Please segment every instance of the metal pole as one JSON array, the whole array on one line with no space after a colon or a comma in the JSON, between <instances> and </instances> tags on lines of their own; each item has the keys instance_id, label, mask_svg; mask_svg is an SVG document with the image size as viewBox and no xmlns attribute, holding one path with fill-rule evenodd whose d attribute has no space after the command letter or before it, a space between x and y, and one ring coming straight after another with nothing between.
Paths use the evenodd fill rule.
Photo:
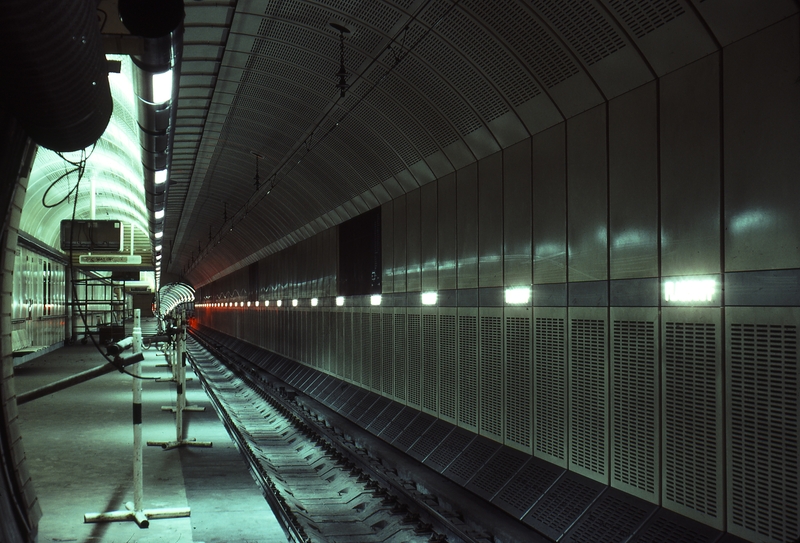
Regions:
<instances>
[{"instance_id":1,"label":"metal pole","mask_svg":"<svg viewBox=\"0 0 800 543\"><path fill-rule=\"evenodd\" d=\"M184 316L182 313L178 318L177 324L178 328L178 333L176 337L176 355L174 360L177 377L177 391L176 414L176 438L178 442L183 441L183 411L186 404L185 399L185 368L183 359L184 351L183 337L185 332L183 321Z\"/></svg>"},{"instance_id":2,"label":"metal pole","mask_svg":"<svg viewBox=\"0 0 800 543\"><path fill-rule=\"evenodd\" d=\"M143 510L143 463L142 440L142 384L140 362L132 365L133 385L133 415L134 449L133 477L134 481L134 505L133 510L136 514ZM140 353L142 348L141 329L141 319L140 310L136 309L134 314L133 347L134 353ZM143 519L136 519L140 526L145 527L150 523L143 514Z\"/></svg>"}]
</instances>

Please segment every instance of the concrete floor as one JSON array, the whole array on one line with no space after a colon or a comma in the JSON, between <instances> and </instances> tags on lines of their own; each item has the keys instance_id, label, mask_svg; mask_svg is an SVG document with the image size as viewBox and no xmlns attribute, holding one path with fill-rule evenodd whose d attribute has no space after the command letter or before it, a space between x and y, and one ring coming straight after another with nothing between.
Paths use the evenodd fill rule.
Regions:
<instances>
[{"instance_id":1,"label":"concrete floor","mask_svg":"<svg viewBox=\"0 0 800 543\"><path fill-rule=\"evenodd\" d=\"M83 524L85 513L124 510L124 503L133 500L132 473L133 440L131 418L131 377L115 372L20 406L21 430L29 468L44 515L39 524L39 542L160 542L284 543L286 538L196 379L187 384L187 404L207 407L204 412L185 413L186 437L213 442L213 448L181 448L165 452L159 447L144 447L144 509L191 507L191 518L151 520L149 529L141 529L133 522ZM15 389L20 393L102 364L104 360L91 344L62 348L15 368ZM170 441L175 439L174 414L160 410L162 406L175 404L175 384L145 380L143 384L143 441ZM154 367L164 362L163 356L154 349L146 351L141 373L147 377L168 376L168 369Z\"/></svg>"}]
</instances>

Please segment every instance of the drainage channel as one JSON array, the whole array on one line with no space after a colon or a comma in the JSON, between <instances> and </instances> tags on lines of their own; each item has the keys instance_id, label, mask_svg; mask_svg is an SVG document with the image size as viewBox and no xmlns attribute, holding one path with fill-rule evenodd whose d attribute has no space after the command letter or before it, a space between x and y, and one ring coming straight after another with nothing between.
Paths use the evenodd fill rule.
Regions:
<instances>
[{"instance_id":1,"label":"drainage channel","mask_svg":"<svg viewBox=\"0 0 800 543\"><path fill-rule=\"evenodd\" d=\"M290 541L298 543L365 543L378 542L395 543L460 542L469 543L486 540L459 536L459 528L452 526L433 526L441 520L422 504L416 503L408 483L405 488L389 487L373 476L376 461L357 449L341 445L318 421L300 406L292 404L271 386L268 374L253 366L242 372L242 365L249 362L232 351L190 338L187 344L188 357L197 375L226 427L248 462L252 473Z\"/></svg>"}]
</instances>

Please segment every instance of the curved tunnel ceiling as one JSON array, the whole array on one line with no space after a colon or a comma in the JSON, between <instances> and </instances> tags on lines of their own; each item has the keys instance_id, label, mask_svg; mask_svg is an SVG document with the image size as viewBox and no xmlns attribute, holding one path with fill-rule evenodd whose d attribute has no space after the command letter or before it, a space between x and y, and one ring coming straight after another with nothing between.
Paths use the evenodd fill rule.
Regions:
<instances>
[{"instance_id":1,"label":"curved tunnel ceiling","mask_svg":"<svg viewBox=\"0 0 800 543\"><path fill-rule=\"evenodd\" d=\"M734 6L722 0L387 0L287 0L268 2L241 0L225 7L215 2L187 2L183 59L165 233L166 271L186 278L196 287L480 159L709 54L799 10L793 0L743 0ZM344 55L350 86L343 99L335 85L339 62L339 35L330 22L347 26Z\"/></svg>"}]
</instances>

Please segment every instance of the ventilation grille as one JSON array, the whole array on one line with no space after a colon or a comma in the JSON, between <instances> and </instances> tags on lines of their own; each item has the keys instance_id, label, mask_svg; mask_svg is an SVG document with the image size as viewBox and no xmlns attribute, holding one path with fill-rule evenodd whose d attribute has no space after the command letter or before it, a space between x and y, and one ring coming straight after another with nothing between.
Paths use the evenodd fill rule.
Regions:
<instances>
[{"instance_id":1,"label":"ventilation grille","mask_svg":"<svg viewBox=\"0 0 800 543\"><path fill-rule=\"evenodd\" d=\"M423 332L423 354L424 358L423 362L422 393L422 408L434 414L438 412L437 398L438 392L438 363L437 340L437 315L426 314L422 316Z\"/></svg>"},{"instance_id":2,"label":"ventilation grille","mask_svg":"<svg viewBox=\"0 0 800 543\"><path fill-rule=\"evenodd\" d=\"M720 429L718 425L720 408L717 392L716 374L719 370L716 353L716 325L709 323L691 323L665 322L665 391L664 468L665 499L709 517L715 518L719 515L718 488L720 478L719 469L721 459L718 442Z\"/></svg>"},{"instance_id":3,"label":"ventilation grille","mask_svg":"<svg viewBox=\"0 0 800 543\"><path fill-rule=\"evenodd\" d=\"M479 471L475 475L467 486L467 488L487 500L491 500L494 496L522 466L529 457L523 453L503 446L492 459Z\"/></svg>"},{"instance_id":4,"label":"ventilation grille","mask_svg":"<svg viewBox=\"0 0 800 543\"><path fill-rule=\"evenodd\" d=\"M641 38L659 28L684 13L684 9L678 0L656 0L645 2L638 0L609 0L610 6L620 17L637 38Z\"/></svg>"},{"instance_id":5,"label":"ventilation grille","mask_svg":"<svg viewBox=\"0 0 800 543\"><path fill-rule=\"evenodd\" d=\"M578 0L533 0L533 6L539 10L558 30L578 54L586 65L591 66L618 50L625 47L625 43L613 27L603 15L593 4Z\"/></svg>"},{"instance_id":6,"label":"ventilation grille","mask_svg":"<svg viewBox=\"0 0 800 543\"><path fill-rule=\"evenodd\" d=\"M406 314L394 314L395 332L395 337L394 346L395 350L394 371L394 397L401 401L405 401L406 397L406 340Z\"/></svg>"},{"instance_id":7,"label":"ventilation grille","mask_svg":"<svg viewBox=\"0 0 800 543\"><path fill-rule=\"evenodd\" d=\"M455 423L456 417L457 369L456 364L456 317L452 315L439 315L439 363L440 367L439 382L439 415Z\"/></svg>"},{"instance_id":8,"label":"ventilation grille","mask_svg":"<svg viewBox=\"0 0 800 543\"><path fill-rule=\"evenodd\" d=\"M368 115L372 120L372 125L375 129L382 128L382 136L409 166L421 160L423 156L427 156L436 152L437 148L432 140L403 108L394 98L389 98L385 92L390 92L389 88L382 88L381 90L370 94L367 100L373 108L373 112L368 112L367 108L359 108L359 116L365 121ZM392 80L395 76L389 75L387 79ZM376 70L383 70L381 66L376 66ZM394 129L387 130L388 126Z\"/></svg>"},{"instance_id":9,"label":"ventilation grille","mask_svg":"<svg viewBox=\"0 0 800 543\"><path fill-rule=\"evenodd\" d=\"M523 467L492 501L501 508L519 520L559 477L564 472L551 464L534 459L530 459L527 464Z\"/></svg>"},{"instance_id":10,"label":"ventilation grille","mask_svg":"<svg viewBox=\"0 0 800 543\"><path fill-rule=\"evenodd\" d=\"M369 312L364 312L361 319L362 329L362 345L361 373L359 382L366 387L371 387L371 374L373 353L373 341L371 315ZM378 341L379 339L379 322L378 324ZM379 352L379 342L378 344L378 354Z\"/></svg>"},{"instance_id":11,"label":"ventilation grille","mask_svg":"<svg viewBox=\"0 0 800 543\"><path fill-rule=\"evenodd\" d=\"M390 423L400 412L405 407L396 402L390 402L387 408L369 425L368 430L377 435L384 431Z\"/></svg>"},{"instance_id":12,"label":"ventilation grille","mask_svg":"<svg viewBox=\"0 0 800 543\"><path fill-rule=\"evenodd\" d=\"M574 474L568 472L557 481L537 503L523 521L552 539L557 540L593 502L604 489L604 485L585 480Z\"/></svg>"},{"instance_id":13,"label":"ventilation grille","mask_svg":"<svg viewBox=\"0 0 800 543\"><path fill-rule=\"evenodd\" d=\"M387 426L379 436L380 437L390 443L394 441L400 434L411 422L418 414L418 412L410 408L404 408Z\"/></svg>"},{"instance_id":14,"label":"ventilation grille","mask_svg":"<svg viewBox=\"0 0 800 543\"><path fill-rule=\"evenodd\" d=\"M464 451L471 441L476 438L475 434L460 428L458 428L450 433L440 446L433 451L425 461L425 464L441 473L451 464L456 457Z\"/></svg>"},{"instance_id":15,"label":"ventilation grille","mask_svg":"<svg viewBox=\"0 0 800 543\"><path fill-rule=\"evenodd\" d=\"M480 433L502 441L503 435L503 388L502 353L502 319L498 317L480 316Z\"/></svg>"},{"instance_id":16,"label":"ventilation grille","mask_svg":"<svg viewBox=\"0 0 800 543\"><path fill-rule=\"evenodd\" d=\"M504 4L502 9L497 9L496 3L468 0L464 3L476 14L477 18L485 22L508 43L534 74L547 88L551 88L578 73L578 68L564 49L535 19L530 10L525 8L518 2L509 2Z\"/></svg>"},{"instance_id":17,"label":"ventilation grille","mask_svg":"<svg viewBox=\"0 0 800 543\"><path fill-rule=\"evenodd\" d=\"M342 363L343 367L343 376L347 379L352 380L353 374L353 343L354 339L353 337L352 314L348 313L343 314L343 353L344 359Z\"/></svg>"},{"instance_id":18,"label":"ventilation grille","mask_svg":"<svg viewBox=\"0 0 800 543\"><path fill-rule=\"evenodd\" d=\"M346 315L343 313L335 313L335 320L336 326L335 333L335 348L332 349L332 357L333 359L331 363L332 369L336 375L343 377L345 371L344 367L346 354L345 353L345 345L350 338L345 329L345 324L344 324Z\"/></svg>"},{"instance_id":19,"label":"ventilation grille","mask_svg":"<svg viewBox=\"0 0 800 543\"><path fill-rule=\"evenodd\" d=\"M377 399L358 419L359 424L364 428L366 428L384 411L391 401L387 398L383 397L378 397Z\"/></svg>"},{"instance_id":20,"label":"ventilation grille","mask_svg":"<svg viewBox=\"0 0 800 543\"><path fill-rule=\"evenodd\" d=\"M420 413L402 432L393 444L404 451L407 451L431 425L435 421L434 417L424 413Z\"/></svg>"},{"instance_id":21,"label":"ventilation grille","mask_svg":"<svg viewBox=\"0 0 800 543\"><path fill-rule=\"evenodd\" d=\"M361 371L362 333L362 322L361 324L362 316L360 312L354 312L352 316L352 326L353 330L352 349L353 353L352 358L352 373L351 377L353 381L358 382L360 381Z\"/></svg>"},{"instance_id":22,"label":"ventilation grille","mask_svg":"<svg viewBox=\"0 0 800 543\"><path fill-rule=\"evenodd\" d=\"M534 444L536 452L563 462L566 458L566 421L567 417L566 394L566 363L565 328L564 319L537 317L535 321L534 367L535 375L535 440Z\"/></svg>"},{"instance_id":23,"label":"ventilation grille","mask_svg":"<svg viewBox=\"0 0 800 543\"><path fill-rule=\"evenodd\" d=\"M657 454L657 424L658 420L656 383L657 373L655 323L643 321L613 321L613 332L612 372L613 380L612 410L613 424L612 449L612 477L614 481L639 490L652 500L656 500Z\"/></svg>"},{"instance_id":24,"label":"ventilation grille","mask_svg":"<svg viewBox=\"0 0 800 543\"><path fill-rule=\"evenodd\" d=\"M563 543L580 543L588 541L597 541L605 543L623 543L628 541L631 536L645 521L657 506L648 504L625 495L620 492L606 491L597 501L587 513L583 515L563 539Z\"/></svg>"},{"instance_id":25,"label":"ventilation grille","mask_svg":"<svg viewBox=\"0 0 800 543\"><path fill-rule=\"evenodd\" d=\"M775 541L791 541L800 535L799 481L800 458L798 454L798 386L797 327L793 325L744 324L732 323L730 329L730 434L730 523Z\"/></svg>"},{"instance_id":26,"label":"ventilation grille","mask_svg":"<svg viewBox=\"0 0 800 543\"><path fill-rule=\"evenodd\" d=\"M590 474L596 474L601 482L606 479L608 451L607 442L607 399L606 334L604 320L588 319L571 319L570 357L571 361L570 390L570 461L572 465L582 468Z\"/></svg>"},{"instance_id":27,"label":"ventilation grille","mask_svg":"<svg viewBox=\"0 0 800 543\"><path fill-rule=\"evenodd\" d=\"M420 406L421 380L421 368L420 337L421 333L420 326L420 315L416 314L408 314L408 352L407 395L408 403L418 407Z\"/></svg>"},{"instance_id":28,"label":"ventilation grille","mask_svg":"<svg viewBox=\"0 0 800 543\"><path fill-rule=\"evenodd\" d=\"M380 390L387 395L392 395L393 391L392 380L394 376L393 359L393 345L394 341L393 334L394 331L393 322L394 315L385 313L382 317L382 359L381 382Z\"/></svg>"},{"instance_id":29,"label":"ventilation grille","mask_svg":"<svg viewBox=\"0 0 800 543\"><path fill-rule=\"evenodd\" d=\"M459 455L443 473L444 475L460 485L464 486L501 446L500 444L484 438L478 437L465 449L463 454Z\"/></svg>"},{"instance_id":30,"label":"ventilation grille","mask_svg":"<svg viewBox=\"0 0 800 543\"><path fill-rule=\"evenodd\" d=\"M478 403L477 324L477 317L469 315L459 315L458 348L458 424L477 431Z\"/></svg>"},{"instance_id":31,"label":"ventilation grille","mask_svg":"<svg viewBox=\"0 0 800 543\"><path fill-rule=\"evenodd\" d=\"M382 349L381 336L381 313L373 313L371 316L371 344L372 348L371 350L370 371L368 372L370 376L369 381L366 381L373 390L381 390Z\"/></svg>"},{"instance_id":32,"label":"ventilation grille","mask_svg":"<svg viewBox=\"0 0 800 543\"><path fill-rule=\"evenodd\" d=\"M349 417L355 421L358 421L372 405L376 399L373 393L367 391L362 397L361 401L356 404L347 414Z\"/></svg>"},{"instance_id":33,"label":"ventilation grille","mask_svg":"<svg viewBox=\"0 0 800 543\"><path fill-rule=\"evenodd\" d=\"M506 341L505 351L506 365L505 381L506 414L505 435L506 443L511 443L528 452L531 450L532 410L531 401L532 372L530 355L531 322L529 317L506 317L505 337Z\"/></svg>"},{"instance_id":34,"label":"ventilation grille","mask_svg":"<svg viewBox=\"0 0 800 543\"><path fill-rule=\"evenodd\" d=\"M425 459L447 436L452 431L453 426L444 421L437 419L434 423L416 442L408 451L410 455L421 461Z\"/></svg>"},{"instance_id":35,"label":"ventilation grille","mask_svg":"<svg viewBox=\"0 0 800 543\"><path fill-rule=\"evenodd\" d=\"M653 517L631 541L637 543L716 543L721 533L709 527L681 516L661 507Z\"/></svg>"}]
</instances>

